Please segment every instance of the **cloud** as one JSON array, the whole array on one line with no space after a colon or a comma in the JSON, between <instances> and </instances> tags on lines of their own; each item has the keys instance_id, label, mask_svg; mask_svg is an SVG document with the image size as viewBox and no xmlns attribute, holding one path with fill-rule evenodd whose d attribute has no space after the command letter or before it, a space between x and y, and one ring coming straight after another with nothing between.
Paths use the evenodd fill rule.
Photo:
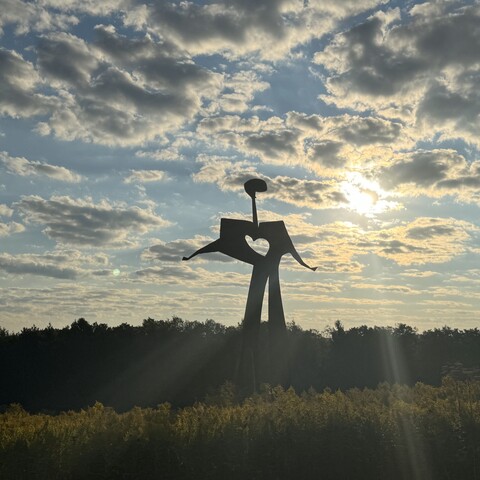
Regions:
<instances>
[{"instance_id":1,"label":"cloud","mask_svg":"<svg viewBox=\"0 0 480 480\"><path fill-rule=\"evenodd\" d=\"M168 178L166 173L161 170L131 170L131 173L124 179L124 183L140 183L157 182L164 181Z\"/></svg>"},{"instance_id":2,"label":"cloud","mask_svg":"<svg viewBox=\"0 0 480 480\"><path fill-rule=\"evenodd\" d=\"M235 73L226 75L224 79L224 88L218 97L208 109L209 112L222 111L228 113L239 113L246 112L249 108L250 103L253 101L256 94L269 88L270 84L260 78L258 74L252 71L240 71Z\"/></svg>"},{"instance_id":3,"label":"cloud","mask_svg":"<svg viewBox=\"0 0 480 480\"><path fill-rule=\"evenodd\" d=\"M13 214L13 209L4 204L0 204L0 216L9 217L11 217Z\"/></svg>"},{"instance_id":4,"label":"cloud","mask_svg":"<svg viewBox=\"0 0 480 480\"><path fill-rule=\"evenodd\" d=\"M95 38L91 44L71 34L62 32L50 33L41 36L36 47L38 70L14 51L0 50L0 79L4 86L0 95L0 112L13 117L47 115L47 119L40 122L35 130L42 135L52 134L64 140L80 140L110 145L141 145L181 126L192 119L202 109L204 99L213 99L222 88L222 75L195 64L188 54L165 40L157 41L148 35L140 38L129 38L119 34L110 26L97 26ZM46 82L54 89L49 96L40 93Z\"/></svg>"},{"instance_id":5,"label":"cloud","mask_svg":"<svg viewBox=\"0 0 480 480\"><path fill-rule=\"evenodd\" d=\"M4 223L0 222L0 237L8 236L12 234L23 232L26 228L21 224L14 222Z\"/></svg>"},{"instance_id":6,"label":"cloud","mask_svg":"<svg viewBox=\"0 0 480 480\"><path fill-rule=\"evenodd\" d=\"M168 285L183 285L188 284L190 288L204 289L207 284L211 288L237 288L247 287L250 279L250 274L246 273L228 272L215 272L199 267L193 267L184 263L147 267L133 273L132 278L134 282L136 280L141 282ZM240 296L236 296L239 302L243 301ZM204 292L201 296L208 295L208 292Z\"/></svg>"},{"instance_id":7,"label":"cloud","mask_svg":"<svg viewBox=\"0 0 480 480\"><path fill-rule=\"evenodd\" d=\"M13 256L8 254L0 254L0 270L10 274L21 275L25 275L25 274L42 276L60 279L67 279L72 280L77 278L79 272L73 268L65 266L59 266L53 263L46 263L41 261L41 256L33 255L17 255Z\"/></svg>"},{"instance_id":8,"label":"cloud","mask_svg":"<svg viewBox=\"0 0 480 480\"><path fill-rule=\"evenodd\" d=\"M167 226L169 223L149 209L142 209L138 207L131 207L127 208L110 204L106 199L96 204L89 199L84 200L76 199L66 196L54 196L47 200L37 196L24 196L16 205L27 222L46 226L43 232L50 238L63 244L70 244L88 247L130 247L135 245L135 239L140 235L152 230Z\"/></svg>"},{"instance_id":9,"label":"cloud","mask_svg":"<svg viewBox=\"0 0 480 480\"><path fill-rule=\"evenodd\" d=\"M325 283L313 281L309 282L299 282L282 282L282 290L284 290L290 294L300 293L304 294L317 295L320 293L337 293L342 291L342 282L331 283Z\"/></svg>"},{"instance_id":10,"label":"cloud","mask_svg":"<svg viewBox=\"0 0 480 480\"><path fill-rule=\"evenodd\" d=\"M211 141L212 136L222 145L232 148L251 157L258 157L263 163L302 166L320 175L329 177L342 176L341 167L363 166L376 161L378 157L385 156L384 150L391 155L392 148L405 148L412 145L411 139L403 133L403 127L399 122L373 117L364 117L348 114L326 117L314 114L310 115L293 111L286 114L285 118L273 116L261 121L257 116L245 118L235 115L228 115L206 118L199 122L197 133Z\"/></svg>"},{"instance_id":11,"label":"cloud","mask_svg":"<svg viewBox=\"0 0 480 480\"><path fill-rule=\"evenodd\" d=\"M480 11L478 5L467 5L454 1L424 3L413 6L407 14L401 15L399 8L384 13L379 12L344 32L337 34L327 46L313 58L315 63L323 65L329 72L326 83L328 93L321 98L340 107L354 108L358 110L372 110L391 118L401 118L417 126L417 136L429 136L433 126L440 127L444 138L457 138L460 132L470 141L478 144L478 124L475 120L480 112L480 97L477 89L479 73L478 66L480 59L480 38L478 34Z\"/></svg>"},{"instance_id":12,"label":"cloud","mask_svg":"<svg viewBox=\"0 0 480 480\"><path fill-rule=\"evenodd\" d=\"M71 319L84 317L91 321L102 321L111 324L112 320L111 312L115 311L115 322L119 324L126 321L132 324L138 322L139 318L146 318L154 312L159 312L159 308L163 309L159 315L171 315L171 311L181 311L182 303L170 295L149 294L131 286L127 288L85 285L77 282L68 281L48 288L1 288L1 300L0 308L3 320L9 321L9 328L16 330L23 325L31 325L32 317L46 326L49 322L63 327ZM59 311L63 312L60 319Z\"/></svg>"},{"instance_id":13,"label":"cloud","mask_svg":"<svg viewBox=\"0 0 480 480\"><path fill-rule=\"evenodd\" d=\"M135 153L135 156L139 158L151 158L155 160L164 161L183 161L185 158L179 151L176 147L169 146L160 150L148 151L144 151L140 150Z\"/></svg>"},{"instance_id":14,"label":"cloud","mask_svg":"<svg viewBox=\"0 0 480 480\"><path fill-rule=\"evenodd\" d=\"M437 185L439 189L445 189L446 192L458 190L462 189L469 190L477 190L480 185L480 162L474 162L468 166L470 167L464 169L460 174L453 178L446 178L439 181Z\"/></svg>"},{"instance_id":15,"label":"cloud","mask_svg":"<svg viewBox=\"0 0 480 480\"><path fill-rule=\"evenodd\" d=\"M302 10L301 5L294 6L291 2L283 0L268 0L261 5L251 1L243 2L234 0L201 5L192 2L176 3L155 3L148 12L149 23L155 25L160 31L164 31L177 42L195 53L212 53L234 48L244 52L251 50L257 50L264 42L275 38L280 44L287 34L287 27L282 16L282 9L288 10L298 16Z\"/></svg>"},{"instance_id":16,"label":"cloud","mask_svg":"<svg viewBox=\"0 0 480 480\"><path fill-rule=\"evenodd\" d=\"M244 309L244 298L230 293L203 294L198 296L195 305L190 304L191 293L186 291L165 292L161 294L145 292L141 287L130 284L125 289L120 286L90 285L78 282L64 281L48 288L0 288L0 309L3 325L11 331L18 331L24 326L31 326L33 317L37 326L46 326L51 322L54 326L63 327L75 318L84 317L90 322L104 322L110 325L118 325L124 322L135 325L142 319L151 316L158 318L170 318L174 312L181 312L183 318L201 319L210 318L226 319L230 324L239 323ZM116 313L112 319L112 311ZM248 286L248 277L245 281Z\"/></svg>"},{"instance_id":17,"label":"cloud","mask_svg":"<svg viewBox=\"0 0 480 480\"><path fill-rule=\"evenodd\" d=\"M362 258L366 255L374 254L392 261L401 266L445 263L460 255L467 253L473 248L471 236L480 230L477 226L469 222L452 218L419 217L409 222L387 228L365 229L351 222L337 221L319 225L311 222L307 214L281 216L272 212L262 211L261 215L263 219L284 221L294 244L307 263L318 266L318 272L339 273L352 273L361 272L364 267ZM286 256L284 262L286 267L290 268L293 261ZM240 214L229 213L228 217L243 218Z\"/></svg>"},{"instance_id":18,"label":"cloud","mask_svg":"<svg viewBox=\"0 0 480 480\"><path fill-rule=\"evenodd\" d=\"M265 0L260 4L250 0L221 0L207 3L191 1L156 2L148 4L138 0L106 0L101 2L70 0L45 0L40 3L25 3L18 0L4 0L0 29L3 25L15 25L15 34L20 35L30 31L65 30L78 23L86 15L96 18L116 14L125 27L132 27L136 30L147 30L170 39L182 48L190 51L192 55L219 53L234 56L246 55L258 52L265 58L276 59L283 57L294 47L315 37L320 37L333 28L342 19L386 2L382 0L347 0L342 2L311 0L307 3L294 0Z\"/></svg>"},{"instance_id":19,"label":"cloud","mask_svg":"<svg viewBox=\"0 0 480 480\"><path fill-rule=\"evenodd\" d=\"M336 169L343 167L347 160L340 155L343 146L342 142L331 140L326 140L324 141L317 141L310 144L307 151L309 161L315 164L321 165L322 167Z\"/></svg>"},{"instance_id":20,"label":"cloud","mask_svg":"<svg viewBox=\"0 0 480 480\"><path fill-rule=\"evenodd\" d=\"M427 270L411 269L407 269L399 275L403 276L415 278L425 278L434 276L439 274L436 272Z\"/></svg>"},{"instance_id":21,"label":"cloud","mask_svg":"<svg viewBox=\"0 0 480 480\"><path fill-rule=\"evenodd\" d=\"M326 127L327 132L331 134L334 132L336 136L345 142L359 147L367 145L378 144L391 144L395 142L399 136L402 128L400 123L373 117L363 117L346 115L335 117L330 117L325 119Z\"/></svg>"},{"instance_id":22,"label":"cloud","mask_svg":"<svg viewBox=\"0 0 480 480\"><path fill-rule=\"evenodd\" d=\"M387 188L392 188L406 184L413 184L420 188L430 187L440 181L444 180L461 169L466 167L466 163L464 158L456 152L452 150L440 150L426 151L419 150L397 157L391 165L381 168L380 178Z\"/></svg>"},{"instance_id":23,"label":"cloud","mask_svg":"<svg viewBox=\"0 0 480 480\"><path fill-rule=\"evenodd\" d=\"M44 5L38 3L26 2L19 0L2 0L2 15L0 19L0 34L3 33L3 28L7 25L15 25L15 35L21 35L29 33L31 30L38 31L44 31L54 29L66 29L79 23L78 19L75 15L66 14L57 10L50 10L44 7L47 2L42 2Z\"/></svg>"},{"instance_id":24,"label":"cloud","mask_svg":"<svg viewBox=\"0 0 480 480\"><path fill-rule=\"evenodd\" d=\"M333 264L332 272L345 271L361 271L362 265L357 263L358 268L354 269L354 263L356 259L369 254L374 254L392 261L401 266L444 263L469 251L469 244L472 239L472 234L478 231L478 227L471 223L451 218L418 217L412 221L398 226L376 230L364 230L358 226L347 222L336 222L319 226L302 227L305 232L309 232L309 241L301 247L312 263L319 266L319 270ZM344 265L340 271L338 265ZM344 267L351 265L349 270ZM304 242L295 241L301 245Z\"/></svg>"},{"instance_id":25,"label":"cloud","mask_svg":"<svg viewBox=\"0 0 480 480\"><path fill-rule=\"evenodd\" d=\"M243 192L243 184L252 177L262 178L268 185L268 191L262 194L262 198L271 198L301 207L306 207L314 209L336 208L348 202L337 181L331 180L320 181L316 180L307 180L284 176L268 177L257 172L251 164L245 163L232 163L227 159L220 157L214 157L200 156L199 159L203 164L199 171L193 175L194 181L205 183L216 183L221 190Z\"/></svg>"},{"instance_id":26,"label":"cloud","mask_svg":"<svg viewBox=\"0 0 480 480\"><path fill-rule=\"evenodd\" d=\"M191 239L179 239L169 242L160 242L147 248L142 254L142 259L149 261L175 263L181 261L183 256L187 256L202 247L213 241L215 239L205 236L197 235ZM208 260L217 259L226 261L224 256L214 254L207 255Z\"/></svg>"},{"instance_id":27,"label":"cloud","mask_svg":"<svg viewBox=\"0 0 480 480\"><path fill-rule=\"evenodd\" d=\"M392 30L387 29L393 22L399 20L400 14L399 8L387 13L379 12L360 24L353 26L350 30L336 35L323 51L317 53L314 58L315 63L321 64L328 68L332 74L327 80L327 86L332 94L338 95L341 91L348 94L348 88L353 88L355 93L363 94L367 97L377 97L390 96L400 91L406 82L423 68L415 59L409 59L404 52L403 44L393 48L388 35Z\"/></svg>"},{"instance_id":28,"label":"cloud","mask_svg":"<svg viewBox=\"0 0 480 480\"><path fill-rule=\"evenodd\" d=\"M42 6L49 9L60 11L64 11L80 13L96 16L105 16L114 13L122 12L130 6L130 2L127 0L104 0L101 2L94 0L42 0Z\"/></svg>"},{"instance_id":29,"label":"cloud","mask_svg":"<svg viewBox=\"0 0 480 480\"><path fill-rule=\"evenodd\" d=\"M449 218L418 217L408 224L385 230L381 230L371 234L370 238L374 242L376 254L392 260L401 265L406 265L448 262L456 256L466 253L468 249L468 243L471 239L471 233L478 231L478 227L471 223L466 221Z\"/></svg>"},{"instance_id":30,"label":"cloud","mask_svg":"<svg viewBox=\"0 0 480 480\"><path fill-rule=\"evenodd\" d=\"M181 262L183 256L188 256L202 247L214 241L214 238L200 235L196 235L190 239L179 239L169 242L160 242L147 248L142 254L142 260L154 262L167 263L176 263ZM213 260L223 262L233 262L233 259L220 253L209 253L197 258L196 262L209 262Z\"/></svg>"},{"instance_id":31,"label":"cloud","mask_svg":"<svg viewBox=\"0 0 480 480\"><path fill-rule=\"evenodd\" d=\"M2 48L0 48L0 83L2 87L0 90L0 113L6 115L16 118L47 114L55 107L58 102L54 97L38 93L37 88L41 80L33 64L25 60L21 55L16 52Z\"/></svg>"},{"instance_id":32,"label":"cloud","mask_svg":"<svg viewBox=\"0 0 480 480\"><path fill-rule=\"evenodd\" d=\"M290 127L294 127L304 132L304 137L318 137L323 139L326 136L360 147L365 145L380 144L390 144L395 142L401 133L402 127L400 123L376 117L363 116L345 114L341 115L324 117L314 114L308 115L293 111L286 114L286 124Z\"/></svg>"},{"instance_id":33,"label":"cloud","mask_svg":"<svg viewBox=\"0 0 480 480\"><path fill-rule=\"evenodd\" d=\"M57 264L69 264L73 266L88 266L89 268L96 267L94 268L104 267L109 264L109 256L104 253L100 252L88 255L84 252L74 249L59 248L52 251L46 252L41 255L31 255L32 257L44 259L43 260ZM23 257L27 257L26 253Z\"/></svg>"},{"instance_id":34,"label":"cloud","mask_svg":"<svg viewBox=\"0 0 480 480\"><path fill-rule=\"evenodd\" d=\"M480 164L477 160L470 163L456 151L451 149L445 149L423 150L419 149L415 151L394 154L385 164L372 173L384 188L397 192L405 196L413 196L424 195L434 198L439 198L449 195L464 203L480 203L480 197L478 190L480 183Z\"/></svg>"},{"instance_id":35,"label":"cloud","mask_svg":"<svg viewBox=\"0 0 480 480\"><path fill-rule=\"evenodd\" d=\"M275 163L275 160L280 159L284 163L288 162L288 160L296 155L296 148L295 144L298 140L298 135L295 131L284 129L286 130L273 131L250 134L245 140L245 146L248 151L258 154L260 157L265 159L267 163Z\"/></svg>"},{"instance_id":36,"label":"cloud","mask_svg":"<svg viewBox=\"0 0 480 480\"><path fill-rule=\"evenodd\" d=\"M88 87L91 76L100 65L100 59L91 50L85 41L71 34L62 32L48 34L40 37L36 48L38 68L40 73L47 78L55 85L60 87L65 86Z\"/></svg>"},{"instance_id":37,"label":"cloud","mask_svg":"<svg viewBox=\"0 0 480 480\"><path fill-rule=\"evenodd\" d=\"M54 179L73 183L77 183L82 180L82 176L64 167L52 165L51 164L28 160L22 157L12 157L6 152L0 152L0 162L5 165L8 172L14 174L22 176L47 176Z\"/></svg>"},{"instance_id":38,"label":"cloud","mask_svg":"<svg viewBox=\"0 0 480 480\"><path fill-rule=\"evenodd\" d=\"M191 90L200 88L206 90L213 88L216 93L221 75L212 72L194 63L187 53L165 39L157 44L149 34L139 38L131 38L118 34L113 26L97 25L95 29L95 40L93 46L101 51L103 59L114 64L118 67L134 73L140 77L143 83L159 90L168 89L176 93L192 93Z\"/></svg>"},{"instance_id":39,"label":"cloud","mask_svg":"<svg viewBox=\"0 0 480 480\"><path fill-rule=\"evenodd\" d=\"M404 285L381 285L370 283L356 283L351 286L356 289L366 290L370 290L381 293L385 293L389 294L391 293L395 294L414 295L420 295L420 292L409 287Z\"/></svg>"},{"instance_id":40,"label":"cloud","mask_svg":"<svg viewBox=\"0 0 480 480\"><path fill-rule=\"evenodd\" d=\"M127 15L126 22L137 26L146 25L151 29L170 38L175 42L195 55L219 53L236 58L243 55L258 53L265 59L278 59L286 55L292 48L309 40L314 37L321 37L331 29L341 18L373 7L381 2L370 0L354 2L321 2L314 0L307 3L294 0L265 0L260 3L250 0L224 0L203 4L199 2L156 2L144 8L141 15Z\"/></svg>"},{"instance_id":41,"label":"cloud","mask_svg":"<svg viewBox=\"0 0 480 480\"><path fill-rule=\"evenodd\" d=\"M455 234L455 227L451 225L445 224L438 224L438 219L431 219L429 224L410 228L407 233L407 237L417 240L424 240L444 236L450 236Z\"/></svg>"},{"instance_id":42,"label":"cloud","mask_svg":"<svg viewBox=\"0 0 480 480\"><path fill-rule=\"evenodd\" d=\"M105 267L109 263L109 259L105 254L87 255L77 250L63 250L61 249L41 254L35 254L31 253L11 255L6 253L0 254L0 270L11 275L33 275L66 280L76 280L93 275L98 275L98 271L104 271L110 274L112 270L105 270ZM97 270L102 267L104 270Z\"/></svg>"},{"instance_id":43,"label":"cloud","mask_svg":"<svg viewBox=\"0 0 480 480\"><path fill-rule=\"evenodd\" d=\"M477 120L480 113L480 96L476 88L480 79L480 73L476 71L470 71L456 78L450 82L438 83L432 86L425 95L419 105L417 112L417 117L421 125L434 126L442 129L442 139L457 138L460 131L463 137L468 141L479 146L478 135L480 131L477 124Z\"/></svg>"}]
</instances>

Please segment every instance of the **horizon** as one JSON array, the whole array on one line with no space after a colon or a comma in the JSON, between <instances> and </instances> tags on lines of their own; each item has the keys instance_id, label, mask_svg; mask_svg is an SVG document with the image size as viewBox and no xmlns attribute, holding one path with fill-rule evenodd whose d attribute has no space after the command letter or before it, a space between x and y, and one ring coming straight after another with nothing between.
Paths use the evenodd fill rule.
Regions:
<instances>
[{"instance_id":1,"label":"horizon","mask_svg":"<svg viewBox=\"0 0 480 480\"><path fill-rule=\"evenodd\" d=\"M115 328L124 325L134 328L143 328L146 321L171 323L177 319L185 323L205 325L212 321L217 325L227 328L242 329L242 319L236 324L229 324L209 318L201 319L188 320L176 315L164 318L155 318L149 317L133 324L126 322L120 324L92 321L87 318L81 317L77 318L70 322L60 323L55 326L49 323L40 327L34 323L29 325L24 325L20 328L16 330L9 330L4 327L0 326L8 335L14 335L21 334L24 330L30 330L34 329L40 331L51 328L58 330L71 329L72 325L76 324L79 320L84 321L91 327L104 325L108 328ZM370 329L386 330L402 330L403 327L411 328L416 335L421 335L428 332L436 330L457 330L460 332L465 332L478 331L479 327L464 328L460 328L446 324L425 329L421 329L413 325L403 323L399 323L392 325L387 325L369 324L358 322L353 325L347 326L340 321L340 325L337 325L337 321L325 326L320 330L318 329L305 327L292 321L286 321L286 330L298 329L305 332L311 332L325 338L331 338L331 332L339 326L347 332L351 330L366 327ZM263 328L268 328L268 322L262 318L261 324Z\"/></svg>"},{"instance_id":2,"label":"horizon","mask_svg":"<svg viewBox=\"0 0 480 480\"><path fill-rule=\"evenodd\" d=\"M80 317L96 323L141 325L141 319L178 317L190 321L211 319L235 327L243 318L251 267L214 253L182 263L181 259L218 237L220 217L251 219L251 202L242 185L251 177L266 180L268 191L257 194L258 221L283 220L301 257L318 271L303 270L289 255L282 260L280 274L286 320L306 329L324 330L339 319L346 328L406 324L422 331L445 326L462 329L476 328L480 303L479 163L480 101L476 86L480 77L479 2L455 1L411 2L364 0L358 2L267 0L259 4L237 0L178 2L147 5L135 0L113 0L103 3L47 0L40 5L13 0L5 5L0 24L0 205L0 326L14 332L30 326L62 328Z\"/></svg>"}]
</instances>

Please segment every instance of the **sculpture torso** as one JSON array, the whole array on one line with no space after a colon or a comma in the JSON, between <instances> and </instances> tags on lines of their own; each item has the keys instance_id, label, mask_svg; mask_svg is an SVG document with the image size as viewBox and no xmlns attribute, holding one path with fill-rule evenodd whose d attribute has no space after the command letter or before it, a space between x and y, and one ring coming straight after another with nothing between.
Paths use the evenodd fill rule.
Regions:
<instances>
[{"instance_id":1,"label":"sculpture torso","mask_svg":"<svg viewBox=\"0 0 480 480\"><path fill-rule=\"evenodd\" d=\"M220 229L221 252L239 260L254 265L256 265L264 261L278 262L283 255L290 252L293 246L283 221L277 221L263 222L256 226L253 222L242 220L222 218ZM246 236L250 236L254 240L261 238L267 240L270 246L268 253L264 256L258 253L249 246L245 238Z\"/></svg>"}]
</instances>

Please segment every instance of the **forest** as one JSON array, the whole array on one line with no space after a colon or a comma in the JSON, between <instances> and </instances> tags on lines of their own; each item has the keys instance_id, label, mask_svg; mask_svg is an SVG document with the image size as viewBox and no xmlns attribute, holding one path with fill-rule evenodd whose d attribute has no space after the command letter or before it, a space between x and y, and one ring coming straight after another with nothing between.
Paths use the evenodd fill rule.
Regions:
<instances>
[{"instance_id":1,"label":"forest","mask_svg":"<svg viewBox=\"0 0 480 480\"><path fill-rule=\"evenodd\" d=\"M99 402L120 412L136 407L153 407L167 401L175 408L184 407L203 400L227 382L235 382L235 371L242 339L240 326L228 327L210 320L202 322L184 320L175 317L167 320L145 319L141 326L122 325L111 327L104 324L90 323L81 317L65 328L24 328L19 334L0 330L0 408L5 409L8 404L17 403L30 412L52 413L89 407ZM311 389L321 393L324 389L374 388L380 383L414 385L417 381L438 387L446 374L456 379L480 379L480 329L459 330L447 327L419 332L403 323L394 327L372 327L362 326L346 329L337 321L332 327L323 332L302 329L294 324L289 324L284 354L289 372L283 388L292 387L298 393ZM270 366L267 325L262 324L260 335L260 382L268 383Z\"/></svg>"}]
</instances>

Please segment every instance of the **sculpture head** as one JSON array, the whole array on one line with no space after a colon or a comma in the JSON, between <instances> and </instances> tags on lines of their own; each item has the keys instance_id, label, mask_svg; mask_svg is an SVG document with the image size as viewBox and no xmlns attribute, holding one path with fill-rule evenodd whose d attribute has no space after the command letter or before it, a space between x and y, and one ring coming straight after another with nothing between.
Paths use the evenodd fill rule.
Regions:
<instances>
[{"instance_id":1,"label":"sculpture head","mask_svg":"<svg viewBox=\"0 0 480 480\"><path fill-rule=\"evenodd\" d=\"M267 185L265 181L261 179L255 178L257 179L251 179L246 182L245 181L244 188L246 192L252 199L255 198L255 194L258 192L263 192L267 191Z\"/></svg>"}]
</instances>

